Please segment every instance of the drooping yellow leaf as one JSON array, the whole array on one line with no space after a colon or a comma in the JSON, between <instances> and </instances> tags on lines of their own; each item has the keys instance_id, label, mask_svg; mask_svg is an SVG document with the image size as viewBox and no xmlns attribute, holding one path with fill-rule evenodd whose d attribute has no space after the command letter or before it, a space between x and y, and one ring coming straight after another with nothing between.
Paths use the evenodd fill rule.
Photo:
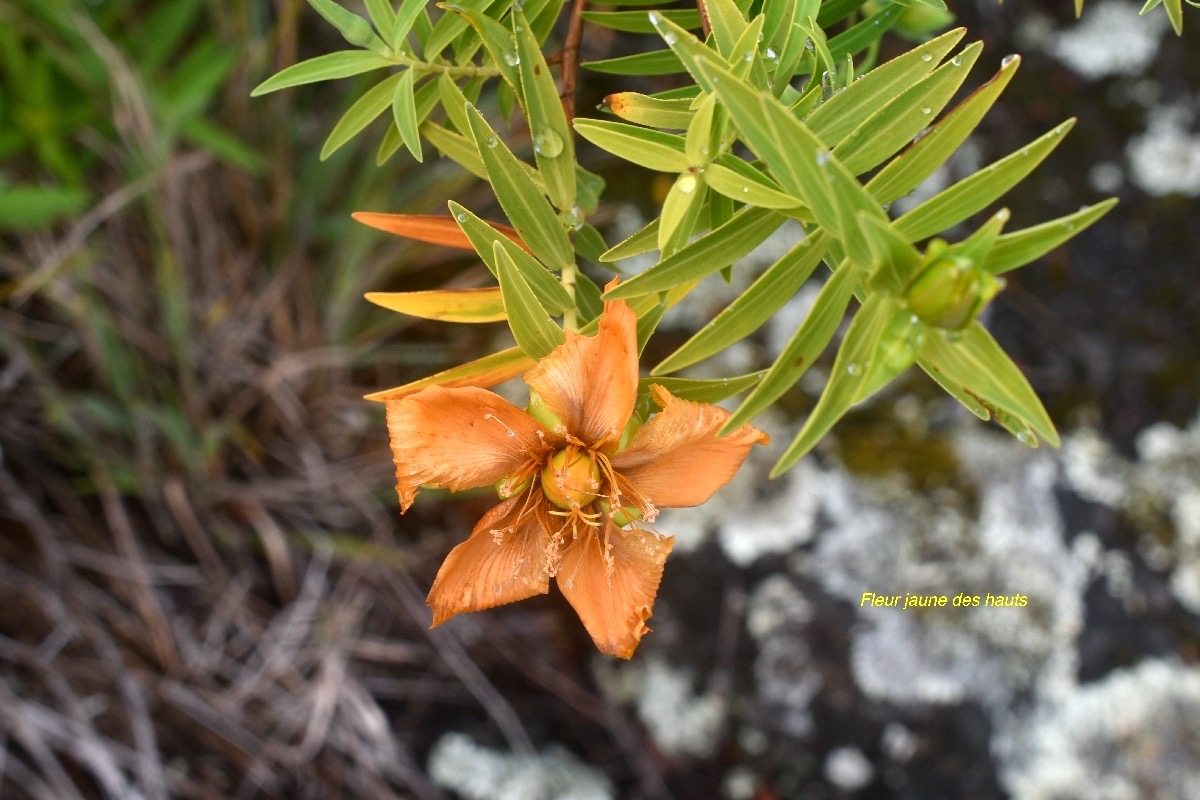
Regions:
<instances>
[{"instance_id":1,"label":"drooping yellow leaf","mask_svg":"<svg viewBox=\"0 0 1200 800\"><path fill-rule=\"evenodd\" d=\"M419 318L464 323L476 323L500 321L506 317L499 287L452 289L407 292L372 292L365 295L366 300L387 309Z\"/></svg>"}]
</instances>

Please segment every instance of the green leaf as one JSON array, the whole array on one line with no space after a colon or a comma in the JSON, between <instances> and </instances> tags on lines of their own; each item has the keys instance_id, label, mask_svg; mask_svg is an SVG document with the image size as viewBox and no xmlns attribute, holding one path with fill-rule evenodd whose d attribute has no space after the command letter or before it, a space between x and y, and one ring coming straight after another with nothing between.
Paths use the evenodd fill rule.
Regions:
<instances>
[{"instance_id":1,"label":"green leaf","mask_svg":"<svg viewBox=\"0 0 1200 800\"><path fill-rule=\"evenodd\" d=\"M368 301L387 309L419 318L462 323L487 323L505 319L505 312L500 289L495 287L476 289L452 289L410 292L372 292L364 295Z\"/></svg>"},{"instance_id":2,"label":"green leaf","mask_svg":"<svg viewBox=\"0 0 1200 800\"><path fill-rule=\"evenodd\" d=\"M888 203L910 192L945 162L974 129L1002 92L1020 64L1019 56L1005 60L996 75L955 108L907 151L884 166L867 184L868 189L880 203Z\"/></svg>"},{"instance_id":3,"label":"green leaf","mask_svg":"<svg viewBox=\"0 0 1200 800\"><path fill-rule=\"evenodd\" d=\"M679 59L670 49L635 54L628 56L582 63L581 66L598 73L632 76L665 75L683 73L685 69Z\"/></svg>"},{"instance_id":4,"label":"green leaf","mask_svg":"<svg viewBox=\"0 0 1200 800\"><path fill-rule=\"evenodd\" d=\"M616 155L625 160L651 170L679 173L685 171L689 165L684 149L685 143L682 137L614 121L584 119L578 118L574 123L576 132L585 139L603 149Z\"/></svg>"},{"instance_id":5,"label":"green leaf","mask_svg":"<svg viewBox=\"0 0 1200 800\"><path fill-rule=\"evenodd\" d=\"M811 275L825 253L828 237L823 233L815 233L803 239L762 274L746 291L736 298L712 320L673 353L651 370L654 375L668 374L705 359L727 348L759 328L795 294Z\"/></svg>"},{"instance_id":6,"label":"green leaf","mask_svg":"<svg viewBox=\"0 0 1200 800\"><path fill-rule=\"evenodd\" d=\"M452 124L456 131L468 134L470 129L465 107L471 102L459 88L452 77L444 72L437 77L438 90L441 100L441 104L445 111L447 120Z\"/></svg>"},{"instance_id":7,"label":"green leaf","mask_svg":"<svg viewBox=\"0 0 1200 800\"><path fill-rule=\"evenodd\" d=\"M754 386L764 376L765 370L744 375L726 378L710 379L695 379L663 377L640 378L638 389L639 393L648 392L651 385L660 385L677 398L693 402L710 404L718 402Z\"/></svg>"},{"instance_id":8,"label":"green leaf","mask_svg":"<svg viewBox=\"0 0 1200 800\"><path fill-rule=\"evenodd\" d=\"M740 211L729 221L688 245L644 272L620 284L605 295L606 299L626 298L663 291L707 276L749 254L783 223L784 217L769 209L746 207Z\"/></svg>"},{"instance_id":9,"label":"green leaf","mask_svg":"<svg viewBox=\"0 0 1200 800\"><path fill-rule=\"evenodd\" d=\"M605 28L630 33L654 33L655 29L648 19L648 11L624 11L614 12L584 11L582 17L587 21ZM701 28L701 22L699 12L693 9L683 9L681 10L661 10L654 12L670 19L681 27L690 30L697 30Z\"/></svg>"},{"instance_id":10,"label":"green leaf","mask_svg":"<svg viewBox=\"0 0 1200 800\"><path fill-rule=\"evenodd\" d=\"M800 204L799 200L782 191L776 183L753 166L731 154L726 153L719 157L717 161L708 164L705 170L705 180L713 190L736 201L763 208L780 209L796 209Z\"/></svg>"},{"instance_id":11,"label":"green leaf","mask_svg":"<svg viewBox=\"0 0 1200 800\"><path fill-rule=\"evenodd\" d=\"M425 8L425 0L403 0L399 10L394 17L394 23L388 35L389 42L394 50L403 50L407 38L417 19Z\"/></svg>"},{"instance_id":12,"label":"green leaf","mask_svg":"<svg viewBox=\"0 0 1200 800\"><path fill-rule=\"evenodd\" d=\"M601 298L601 289L589 278L583 272L577 272L576 277L576 285L575 300L581 322L589 322L596 319L601 315L603 308L603 302Z\"/></svg>"},{"instance_id":13,"label":"green leaf","mask_svg":"<svg viewBox=\"0 0 1200 800\"><path fill-rule=\"evenodd\" d=\"M398 130L406 147L418 162L423 161L422 148L418 126L417 111L414 98L413 71L409 69L402 72L393 94L392 102L393 116Z\"/></svg>"},{"instance_id":14,"label":"green leaf","mask_svg":"<svg viewBox=\"0 0 1200 800\"><path fill-rule=\"evenodd\" d=\"M568 209L575 205L576 196L575 173L575 155L573 139L556 85L528 22L519 10L514 10L513 18L516 29L517 50L520 59L519 72L525 103L525 110L531 130L535 160L545 183L546 191L552 203L560 209Z\"/></svg>"},{"instance_id":15,"label":"green leaf","mask_svg":"<svg viewBox=\"0 0 1200 800\"><path fill-rule=\"evenodd\" d=\"M392 31L395 21L395 14L391 4L391 0L365 0L366 10L375 28L382 36L389 37Z\"/></svg>"},{"instance_id":16,"label":"green leaf","mask_svg":"<svg viewBox=\"0 0 1200 800\"><path fill-rule=\"evenodd\" d=\"M501 242L495 242L494 256L505 310L513 335L522 351L533 359L545 358L555 347L565 342L565 335L538 302L536 297Z\"/></svg>"},{"instance_id":17,"label":"green leaf","mask_svg":"<svg viewBox=\"0 0 1200 800\"><path fill-rule=\"evenodd\" d=\"M200 114L180 122L179 133L185 140L206 150L227 163L257 175L262 171L264 160L259 154L245 144L242 138L228 133Z\"/></svg>"},{"instance_id":18,"label":"green leaf","mask_svg":"<svg viewBox=\"0 0 1200 800\"><path fill-rule=\"evenodd\" d=\"M454 367L425 378L400 386L366 395L364 399L377 402L383 402L412 394L428 386L435 385L449 387L476 386L490 387L516 376L534 366L534 361L516 346Z\"/></svg>"},{"instance_id":19,"label":"green leaf","mask_svg":"<svg viewBox=\"0 0 1200 800\"><path fill-rule=\"evenodd\" d=\"M343 78L395 65L394 61L371 52L356 50L354 51L339 51L320 56L298 63L279 72L259 85L251 92L251 96L256 97L285 88L312 83Z\"/></svg>"},{"instance_id":20,"label":"green leaf","mask_svg":"<svg viewBox=\"0 0 1200 800\"><path fill-rule=\"evenodd\" d=\"M521 97L521 80L518 69L520 56L517 51L512 32L495 19L483 13L464 7L452 6L451 10L461 15L478 34L504 80Z\"/></svg>"},{"instance_id":21,"label":"green leaf","mask_svg":"<svg viewBox=\"0 0 1200 800\"><path fill-rule=\"evenodd\" d=\"M451 201L448 206L455 220L475 250L491 271L499 278L499 271L493 253L497 245L503 247L527 284L537 297L540 304L551 314L560 314L575 305L573 299L556 277L534 258L486 222L461 205Z\"/></svg>"},{"instance_id":22,"label":"green leaf","mask_svg":"<svg viewBox=\"0 0 1200 800\"><path fill-rule=\"evenodd\" d=\"M981 407L1025 444L1036 447L1035 433L1056 448L1060 445L1059 437L1046 411L1021 372L979 322L974 322L959 334L951 335L931 330L920 350L918 362L923 369L950 393L975 412Z\"/></svg>"},{"instance_id":23,"label":"green leaf","mask_svg":"<svg viewBox=\"0 0 1200 800\"><path fill-rule=\"evenodd\" d=\"M388 48L372 29L370 22L342 7L334 0L306 0L310 5L342 34L346 41L355 46L383 54L388 53Z\"/></svg>"},{"instance_id":24,"label":"green leaf","mask_svg":"<svg viewBox=\"0 0 1200 800\"><path fill-rule=\"evenodd\" d=\"M543 262L556 269L574 264L573 248L565 230L545 197L529 176L525 168L497 136L478 111L472 106L468 111L469 122L476 144L496 196L510 221L526 243Z\"/></svg>"},{"instance_id":25,"label":"green leaf","mask_svg":"<svg viewBox=\"0 0 1200 800\"><path fill-rule=\"evenodd\" d=\"M906 238L900 235L886 219L865 215L861 215L860 221L876 266L872 279L872 288L878 287L891 294L901 294L921 261L921 255Z\"/></svg>"},{"instance_id":26,"label":"green leaf","mask_svg":"<svg viewBox=\"0 0 1200 800\"><path fill-rule=\"evenodd\" d=\"M1033 142L1008 156L987 166L919 205L895 221L895 228L912 241L924 238L954 225L985 207L1018 183L1057 147L1076 121L1072 118L1054 128Z\"/></svg>"},{"instance_id":27,"label":"green leaf","mask_svg":"<svg viewBox=\"0 0 1200 800\"><path fill-rule=\"evenodd\" d=\"M393 74L370 89L351 106L338 122L330 133L323 146L319 156L322 161L326 159L361 131L391 105L397 86L407 71Z\"/></svg>"},{"instance_id":28,"label":"green leaf","mask_svg":"<svg viewBox=\"0 0 1200 800\"><path fill-rule=\"evenodd\" d=\"M616 116L629 122L654 128L683 130L688 127L694 113L691 109L691 99L664 100L634 92L621 92L605 97L604 107Z\"/></svg>"},{"instance_id":29,"label":"green leaf","mask_svg":"<svg viewBox=\"0 0 1200 800\"><path fill-rule=\"evenodd\" d=\"M820 4L819 12L816 18L817 25L824 30L830 28L836 23L844 19L864 4L866 0L828 0Z\"/></svg>"},{"instance_id":30,"label":"green leaf","mask_svg":"<svg viewBox=\"0 0 1200 800\"><path fill-rule=\"evenodd\" d=\"M444 156L449 158L480 179L488 181L488 173L472 140L444 128L427 120L420 127L421 134L428 141Z\"/></svg>"},{"instance_id":31,"label":"green leaf","mask_svg":"<svg viewBox=\"0 0 1200 800\"><path fill-rule=\"evenodd\" d=\"M1051 221L1000 236L981 264L981 268L997 275L1013 270L1038 258L1084 230L1110 210L1117 202L1117 198L1111 198L1089 207L1085 207L1074 213Z\"/></svg>"},{"instance_id":32,"label":"green leaf","mask_svg":"<svg viewBox=\"0 0 1200 800\"><path fill-rule=\"evenodd\" d=\"M829 380L816 406L806 420L801 430L771 471L771 477L777 477L798 462L833 426L852 406L866 398L861 391L868 377L884 334L894 317L899 313L907 313L895 298L876 294L870 297L852 321L836 357Z\"/></svg>"},{"instance_id":33,"label":"green leaf","mask_svg":"<svg viewBox=\"0 0 1200 800\"><path fill-rule=\"evenodd\" d=\"M735 45L747 28L747 23L741 12L732 0L707 0L706 4L712 35L718 51L728 59L732 55Z\"/></svg>"},{"instance_id":34,"label":"green leaf","mask_svg":"<svg viewBox=\"0 0 1200 800\"><path fill-rule=\"evenodd\" d=\"M840 264L822 288L812 309L761 382L731 417L723 428L722 433L732 431L771 405L799 380L829 343L842 319L861 274L847 260Z\"/></svg>"},{"instance_id":35,"label":"green leaf","mask_svg":"<svg viewBox=\"0 0 1200 800\"><path fill-rule=\"evenodd\" d=\"M646 253L657 249L657 233L659 225L659 219L655 218L641 229L608 250L600 256L600 262L605 263L610 263Z\"/></svg>"},{"instance_id":36,"label":"green leaf","mask_svg":"<svg viewBox=\"0 0 1200 800\"><path fill-rule=\"evenodd\" d=\"M426 61L434 62L450 44L456 38L471 26L464 12L483 13L491 4L492 0L457 0L450 9L437 20L424 43L423 53Z\"/></svg>"},{"instance_id":37,"label":"green leaf","mask_svg":"<svg viewBox=\"0 0 1200 800\"><path fill-rule=\"evenodd\" d=\"M659 218L658 237L658 247L664 257L670 255L684 245L696 230L700 207L707 197L707 188L701 179L694 172L684 172L678 176L664 200Z\"/></svg>"},{"instance_id":38,"label":"green leaf","mask_svg":"<svg viewBox=\"0 0 1200 800\"><path fill-rule=\"evenodd\" d=\"M576 231L573 241L576 254L593 263L600 263L600 258L608 249L607 244L597 229L592 225L585 223Z\"/></svg>"},{"instance_id":39,"label":"green leaf","mask_svg":"<svg viewBox=\"0 0 1200 800\"><path fill-rule=\"evenodd\" d=\"M829 40L828 45L832 60L836 63L844 61L848 56L855 55L879 39L905 11L904 7L893 3L888 5L852 27L848 30Z\"/></svg>"},{"instance_id":40,"label":"green leaf","mask_svg":"<svg viewBox=\"0 0 1200 800\"><path fill-rule=\"evenodd\" d=\"M928 126L950 100L961 85L982 49L982 43L976 43L928 76L919 80L883 106L842 140L833 151L853 174L860 174L875 167L907 145L924 129Z\"/></svg>"}]
</instances>

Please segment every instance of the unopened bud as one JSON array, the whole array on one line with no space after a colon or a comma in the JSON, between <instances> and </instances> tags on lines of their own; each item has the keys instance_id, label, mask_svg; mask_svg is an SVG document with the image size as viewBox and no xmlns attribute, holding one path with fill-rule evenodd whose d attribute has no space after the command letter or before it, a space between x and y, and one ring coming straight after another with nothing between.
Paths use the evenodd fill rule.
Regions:
<instances>
[{"instance_id":1,"label":"unopened bud","mask_svg":"<svg viewBox=\"0 0 1200 800\"><path fill-rule=\"evenodd\" d=\"M1003 286L1003 282L965 257L948 254L945 241L935 239L929 247L918 272L905 289L905 299L907 306L922 322L942 329L960 330L972 322Z\"/></svg>"},{"instance_id":2,"label":"unopened bud","mask_svg":"<svg viewBox=\"0 0 1200 800\"><path fill-rule=\"evenodd\" d=\"M598 493L600 481L600 470L594 459L586 452L573 447L569 447L554 454L540 476L542 488L547 499L552 503L562 509L582 508L590 503Z\"/></svg>"}]
</instances>

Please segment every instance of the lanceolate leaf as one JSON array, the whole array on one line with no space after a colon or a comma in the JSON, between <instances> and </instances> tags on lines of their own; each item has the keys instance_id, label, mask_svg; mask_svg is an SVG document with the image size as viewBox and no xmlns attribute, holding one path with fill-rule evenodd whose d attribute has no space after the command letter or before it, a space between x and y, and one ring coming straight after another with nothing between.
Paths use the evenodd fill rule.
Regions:
<instances>
[{"instance_id":1,"label":"lanceolate leaf","mask_svg":"<svg viewBox=\"0 0 1200 800\"><path fill-rule=\"evenodd\" d=\"M822 104L806 117L805 121L812 131L831 146L836 145L884 104L933 70L966 33L965 27L950 31L870 71Z\"/></svg>"},{"instance_id":2,"label":"lanceolate leaf","mask_svg":"<svg viewBox=\"0 0 1200 800\"><path fill-rule=\"evenodd\" d=\"M756 384L766 372L760 371L734 377L714 379L693 379L664 377L644 378L639 381L639 393L649 391L650 386L659 385L666 389L673 395L681 399L702 403L715 403L746 390Z\"/></svg>"},{"instance_id":3,"label":"lanceolate leaf","mask_svg":"<svg viewBox=\"0 0 1200 800\"><path fill-rule=\"evenodd\" d=\"M895 228L913 241L927 237L959 222L987 206L1030 173L1045 157L1057 147L1074 124L1073 118L1056 127L1025 147L969 176L895 220Z\"/></svg>"},{"instance_id":4,"label":"lanceolate leaf","mask_svg":"<svg viewBox=\"0 0 1200 800\"><path fill-rule=\"evenodd\" d=\"M326 159L384 112L391 104L396 88L406 72L391 75L369 90L352 105L334 127L325 142L320 153L321 160Z\"/></svg>"},{"instance_id":5,"label":"lanceolate leaf","mask_svg":"<svg viewBox=\"0 0 1200 800\"><path fill-rule=\"evenodd\" d=\"M691 99L665 100L633 92L620 92L605 97L604 106L614 115L629 122L654 128L680 130L687 128L694 113L691 109Z\"/></svg>"},{"instance_id":6,"label":"lanceolate leaf","mask_svg":"<svg viewBox=\"0 0 1200 800\"><path fill-rule=\"evenodd\" d=\"M709 275L747 255L784 222L784 217L768 209L746 207L727 222L646 271L620 284L605 295L606 299L625 298L662 291Z\"/></svg>"},{"instance_id":7,"label":"lanceolate leaf","mask_svg":"<svg viewBox=\"0 0 1200 800\"><path fill-rule=\"evenodd\" d=\"M543 194L533 182L523 166L499 138L474 107L467 110L472 133L494 191L510 221L526 243L543 262L556 269L574 263L573 249L563 226Z\"/></svg>"},{"instance_id":8,"label":"lanceolate leaf","mask_svg":"<svg viewBox=\"0 0 1200 800\"><path fill-rule=\"evenodd\" d=\"M895 3L891 3L846 31L829 40L828 45L831 57L836 64L845 60L847 56L855 55L880 38L905 11L904 7Z\"/></svg>"},{"instance_id":9,"label":"lanceolate leaf","mask_svg":"<svg viewBox=\"0 0 1200 800\"><path fill-rule=\"evenodd\" d=\"M403 0L399 10L394 19L394 23L389 35L389 42L393 49L402 49L408 35L421 12L425 7L425 0Z\"/></svg>"},{"instance_id":10,"label":"lanceolate leaf","mask_svg":"<svg viewBox=\"0 0 1200 800\"><path fill-rule=\"evenodd\" d=\"M871 365L886 329L897 313L905 313L896 298L874 293L855 316L838 351L829 380L818 402L799 433L771 471L771 476L776 477L799 461L833 426L853 405L866 398L861 394L861 389L869 374Z\"/></svg>"},{"instance_id":11,"label":"lanceolate leaf","mask_svg":"<svg viewBox=\"0 0 1200 800\"><path fill-rule=\"evenodd\" d=\"M756 330L792 297L809 278L826 251L827 236L822 232L809 235L764 272L745 292L735 299L710 322L670 356L652 370L653 375L669 374L718 353Z\"/></svg>"},{"instance_id":12,"label":"lanceolate leaf","mask_svg":"<svg viewBox=\"0 0 1200 800\"><path fill-rule=\"evenodd\" d=\"M309 4L329 22L334 25L350 44L381 53L387 52L388 48L376 35L368 21L344 8L334 0L308 0Z\"/></svg>"},{"instance_id":13,"label":"lanceolate leaf","mask_svg":"<svg viewBox=\"0 0 1200 800\"><path fill-rule=\"evenodd\" d=\"M714 40L720 53L728 58L732 55L735 45L747 28L747 22L733 0L707 0L706 6Z\"/></svg>"},{"instance_id":14,"label":"lanceolate leaf","mask_svg":"<svg viewBox=\"0 0 1200 800\"><path fill-rule=\"evenodd\" d=\"M392 101L393 115L398 130L406 147L418 162L423 161L421 142L418 127L417 111L415 102L412 70L405 70L401 75L394 92Z\"/></svg>"},{"instance_id":15,"label":"lanceolate leaf","mask_svg":"<svg viewBox=\"0 0 1200 800\"><path fill-rule=\"evenodd\" d=\"M512 32L494 18L479 11L455 6L453 10L462 15L477 32L493 61L508 85L520 95L522 90L518 68L520 58L513 40Z\"/></svg>"},{"instance_id":16,"label":"lanceolate leaf","mask_svg":"<svg viewBox=\"0 0 1200 800\"><path fill-rule=\"evenodd\" d=\"M575 203L575 154L573 140L555 83L527 20L519 10L514 10L513 17L515 26L520 79L526 103L525 107L533 139L534 156L551 201L560 209L570 209Z\"/></svg>"},{"instance_id":17,"label":"lanceolate leaf","mask_svg":"<svg viewBox=\"0 0 1200 800\"><path fill-rule=\"evenodd\" d=\"M718 160L707 165L705 171L706 182L715 191L733 200L757 207L777 209L797 209L801 204L799 200L785 193L767 176L751 165L731 154L724 154Z\"/></svg>"},{"instance_id":18,"label":"lanceolate leaf","mask_svg":"<svg viewBox=\"0 0 1200 800\"><path fill-rule=\"evenodd\" d=\"M394 61L372 52L360 50L334 52L316 57L296 64L281 71L257 86L250 94L255 97L282 89L306 84L344 78L395 65Z\"/></svg>"},{"instance_id":19,"label":"lanceolate leaf","mask_svg":"<svg viewBox=\"0 0 1200 800\"><path fill-rule=\"evenodd\" d=\"M951 337L932 331L921 348L918 358L919 365L949 392L974 411L981 407L991 413L999 423L1012 432L1025 444L1036 446L1035 433L1057 448L1060 443L1058 435L1044 408L1025 378L987 331L978 322L974 322L958 335Z\"/></svg>"},{"instance_id":20,"label":"lanceolate leaf","mask_svg":"<svg viewBox=\"0 0 1200 800\"><path fill-rule=\"evenodd\" d=\"M686 71L677 56L670 49L646 52L628 56L582 63L581 66L595 72L610 74L635 76L640 75L658 75L677 74Z\"/></svg>"},{"instance_id":21,"label":"lanceolate leaf","mask_svg":"<svg viewBox=\"0 0 1200 800\"><path fill-rule=\"evenodd\" d=\"M496 242L494 254L505 309L513 335L523 352L535 359L544 358L556 347L566 341L564 333L550 318L546 311L540 304L501 242Z\"/></svg>"},{"instance_id":22,"label":"lanceolate leaf","mask_svg":"<svg viewBox=\"0 0 1200 800\"><path fill-rule=\"evenodd\" d=\"M688 160L684 150L684 141L682 137L622 123L602 120L575 119L575 130L584 138L601 148L637 165L653 170L664 172L682 172L688 168Z\"/></svg>"},{"instance_id":23,"label":"lanceolate leaf","mask_svg":"<svg viewBox=\"0 0 1200 800\"><path fill-rule=\"evenodd\" d=\"M533 367L536 361L523 353L519 347L513 347L446 370L425 378L400 386L366 395L364 399L377 402L384 402L409 395L429 386L440 386L448 388L466 387L470 386L488 388L515 377Z\"/></svg>"},{"instance_id":24,"label":"lanceolate leaf","mask_svg":"<svg viewBox=\"0 0 1200 800\"><path fill-rule=\"evenodd\" d=\"M474 250L472 242L463 232L454 218L449 216L376 213L376 212L355 212L350 216L357 221L368 226L409 239L465 250ZM484 222L497 232L502 234L519 246L527 250L516 231L511 227L495 222Z\"/></svg>"},{"instance_id":25,"label":"lanceolate leaf","mask_svg":"<svg viewBox=\"0 0 1200 800\"><path fill-rule=\"evenodd\" d=\"M472 140L427 120L420 127L421 134L428 141L444 156L449 158L480 179L488 181L488 173Z\"/></svg>"},{"instance_id":26,"label":"lanceolate leaf","mask_svg":"<svg viewBox=\"0 0 1200 800\"><path fill-rule=\"evenodd\" d=\"M908 150L884 166L867 184L868 191L881 203L889 203L911 191L945 162L973 130L1005 88L1021 62L1014 57L1003 63L998 73L954 109Z\"/></svg>"},{"instance_id":27,"label":"lanceolate leaf","mask_svg":"<svg viewBox=\"0 0 1200 800\"><path fill-rule=\"evenodd\" d=\"M1038 225L1001 235L981 264L982 268L998 275L1024 265L1040 257L1091 225L1110 210L1117 202L1116 198L1111 198L1095 205L1083 208L1073 214Z\"/></svg>"},{"instance_id":28,"label":"lanceolate leaf","mask_svg":"<svg viewBox=\"0 0 1200 800\"><path fill-rule=\"evenodd\" d=\"M813 308L758 386L734 413L721 432L730 432L768 407L800 379L828 344L842 319L861 274L848 261L844 261L824 285Z\"/></svg>"},{"instance_id":29,"label":"lanceolate leaf","mask_svg":"<svg viewBox=\"0 0 1200 800\"><path fill-rule=\"evenodd\" d=\"M622 11L614 12L584 11L582 17L590 23L614 30L633 33L653 33L655 29L649 21L647 11ZM656 12L688 30L698 30L701 26L700 13L694 9L682 9L680 10L661 10Z\"/></svg>"},{"instance_id":30,"label":"lanceolate leaf","mask_svg":"<svg viewBox=\"0 0 1200 800\"><path fill-rule=\"evenodd\" d=\"M499 321L505 319L505 312L500 289L496 287L475 289L455 289L409 292L374 292L364 295L368 301L387 309L419 318L462 323L479 323Z\"/></svg>"}]
</instances>

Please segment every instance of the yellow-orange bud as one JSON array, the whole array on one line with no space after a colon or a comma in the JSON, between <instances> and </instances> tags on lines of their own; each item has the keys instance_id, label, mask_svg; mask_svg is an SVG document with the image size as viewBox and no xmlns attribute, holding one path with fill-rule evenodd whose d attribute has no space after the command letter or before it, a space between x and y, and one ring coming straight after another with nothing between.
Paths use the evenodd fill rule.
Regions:
<instances>
[{"instance_id":1,"label":"yellow-orange bud","mask_svg":"<svg viewBox=\"0 0 1200 800\"><path fill-rule=\"evenodd\" d=\"M541 473L541 484L546 498L552 503L562 509L582 508L590 503L597 495L600 483L600 470L594 459L586 452L573 447L569 447L555 453Z\"/></svg>"}]
</instances>

